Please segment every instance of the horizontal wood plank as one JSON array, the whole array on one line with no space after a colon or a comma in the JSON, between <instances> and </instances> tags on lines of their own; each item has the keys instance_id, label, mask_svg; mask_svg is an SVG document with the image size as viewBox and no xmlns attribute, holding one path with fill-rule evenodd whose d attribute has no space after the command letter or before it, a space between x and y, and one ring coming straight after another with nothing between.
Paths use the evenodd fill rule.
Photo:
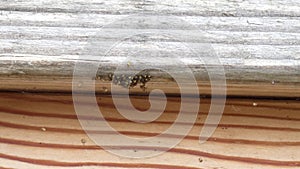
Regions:
<instances>
[{"instance_id":1,"label":"horizontal wood plank","mask_svg":"<svg viewBox=\"0 0 300 169\"><path fill-rule=\"evenodd\" d=\"M232 95L244 95L246 89L247 96L255 86L268 86L261 89L257 87L255 93L264 96L292 96L299 96L298 88L300 83L299 60L300 22L298 10L300 4L295 1L267 1L259 2L230 1L220 0L212 2L208 1L174 1L170 2L148 1L121 1L115 0L108 2L83 1L83 0L56 2L52 0L42 1L18 1L0 2L0 27L0 78L2 82L1 90L13 89L21 91L35 89L66 91L70 91L70 87L48 85L46 80L42 86L38 84L32 86L28 81L41 81L45 75L50 79L61 79L54 84L62 83L70 86L70 79L73 75L74 65L78 62L90 61L94 57L82 56L91 51L89 43L96 43L101 51L131 32L139 33L150 32L165 34L169 33L176 34L180 40L184 36L184 43L191 48L203 43L209 43L224 67L229 88L235 85L234 92L228 91ZM111 73L128 55L125 51L137 44L134 38L108 55L102 57L99 63L101 66L98 71L101 75ZM189 55L187 50L186 54L181 56L182 62L190 67L199 83L210 83L204 66L215 66L213 65L204 65L197 56ZM146 40L150 42L157 42L160 46L153 47L145 45L148 55L157 51L177 53L181 42L161 36L156 36ZM165 75L154 73L157 81L166 80ZM136 64L152 65L148 60L141 57L144 61ZM292 91L282 95L281 91L286 89ZM176 65L167 62L163 64L175 67ZM125 19L135 16L136 21ZM136 38L144 39L145 37L139 34ZM163 19L157 18L158 12ZM289 95L294 89L296 89L293 95ZM189 24L183 24L180 20ZM139 16L135 14L146 14ZM105 31L100 30L104 27Z\"/></svg>"},{"instance_id":2,"label":"horizontal wood plank","mask_svg":"<svg viewBox=\"0 0 300 169\"><path fill-rule=\"evenodd\" d=\"M98 166L110 168L215 168L298 168L300 164L299 153L300 145L299 134L300 130L299 101L284 100L232 99L227 100L224 114L220 124L212 137L205 144L198 144L198 136L208 112L210 104L210 99L201 99L201 106L196 123L189 134L181 143L171 150L159 156L147 159L133 160L118 157L107 152L96 145L85 133L80 126L73 107L72 96L64 94L1 93L0 101L1 127L0 131L1 135L0 140L1 149L0 154L0 159L2 167L25 168L43 168L52 166L57 167L73 167L86 168ZM155 135L168 128L176 119L179 106L177 98L168 98L167 106L163 114L154 122L146 124L140 124L128 121L119 114L114 107L110 96L97 95L97 99L103 114L111 126L123 134L133 137L147 137ZM145 110L146 97L132 97L131 102L141 110ZM258 103L254 107L253 103Z\"/></svg>"}]
</instances>

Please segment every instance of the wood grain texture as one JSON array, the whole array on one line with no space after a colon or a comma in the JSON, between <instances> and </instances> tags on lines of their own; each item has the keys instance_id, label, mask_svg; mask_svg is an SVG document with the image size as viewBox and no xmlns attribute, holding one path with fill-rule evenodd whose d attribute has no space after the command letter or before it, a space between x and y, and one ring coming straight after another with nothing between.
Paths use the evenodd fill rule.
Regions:
<instances>
[{"instance_id":1,"label":"wood grain texture","mask_svg":"<svg viewBox=\"0 0 300 169\"><path fill-rule=\"evenodd\" d=\"M172 169L234 169L238 168L249 169L257 168L264 169L300 168L300 4L299 0L266 0L262 1L222 0L168 0L164 1L152 0L112 0L108 1L88 0L1 0L0 6L0 168L77 168L81 169L94 168L149 168ZM169 96L166 108L161 116L153 122L145 124L134 123L126 119L116 110L111 98L111 82L107 79L108 73L112 73L128 56L134 57L126 63L131 67L137 65L152 66L158 63L165 66L167 70L176 69L181 71L176 63L166 59L178 58L192 70L198 83L201 99L197 120L190 132L176 147L156 157L143 159L129 159L116 156L107 152L93 142L82 128L75 112L71 94L72 88L72 77L76 63L99 63L98 77L94 77L98 104L105 118L111 126L124 135L132 137L149 137L157 135L172 125L177 116L180 106L179 87L165 72L157 71L149 72L153 77L147 84L147 89L143 90L138 87L130 89L132 104L139 110L146 110L149 105L147 94L154 89L161 89ZM215 67L216 63L205 64L191 49L203 44L210 44L224 67L227 83L227 101L222 119L215 133L203 144L198 144L198 138L207 116L210 105L211 86L205 66ZM93 49L102 50L111 49L109 54L104 55L100 52L101 59L96 62L95 57L99 55ZM120 148L138 151L146 147L124 147ZM95 132L103 137L108 136L111 132ZM156 63L149 59L159 53L167 55L158 55ZM172 134L164 137L171 140L180 136ZM136 35L123 41L124 37L132 33ZM177 35L175 39L164 36L169 34ZM90 106L90 102L81 102L82 106ZM89 120L95 120L94 116L83 116ZM128 105L122 104L122 109L128 109ZM145 36L148 31L156 35ZM183 122L178 125L188 125L190 122ZM182 94L194 94L192 90ZM160 151L157 146L150 149ZM113 45L122 41L118 47ZM91 86L81 89L87 91ZM95 44L96 48L90 47Z\"/></svg>"},{"instance_id":2,"label":"wood grain texture","mask_svg":"<svg viewBox=\"0 0 300 169\"><path fill-rule=\"evenodd\" d=\"M72 96L64 94L43 94L21 93L0 93L0 112L1 116L0 127L0 161L1 167L11 168L59 168L63 167L90 168L203 168L260 168L264 169L277 168L300 168L300 139L299 135L300 129L299 101L291 100L236 99L228 99L221 122L212 137L203 144L198 144L198 135L206 118L210 103L210 99L201 99L201 106L196 123L190 132L181 143L169 151L156 157L138 160L117 157L105 151L90 140L81 127L74 111ZM168 128L175 121L180 106L178 98L174 97L168 98L167 106L163 114L153 122L145 124L140 124L128 121L117 112L109 95L98 95L97 100L104 116L111 126L121 133L131 137L148 137L156 135ZM145 110L147 106L147 97L135 96L130 99L137 109ZM176 135L167 135L167 139L173 139ZM139 147L131 147L130 149L138 151ZM89 105L88 101L81 105ZM128 105L122 105L125 110ZM258 104L253 107L253 103Z\"/></svg>"},{"instance_id":3,"label":"wood grain texture","mask_svg":"<svg viewBox=\"0 0 300 169\"><path fill-rule=\"evenodd\" d=\"M59 76L54 76L50 77L46 76L23 77L17 76L4 76L1 81L0 86L1 91L18 91L21 89L22 92L37 92L65 93L69 93L72 89L72 78L68 78ZM276 84L263 83L247 82L247 84L240 83L233 81L234 82L227 81L226 91L228 97L267 97L265 98L275 97L300 98L300 89L298 85L290 84L274 83ZM132 88L129 90L130 94L136 95L146 95L150 92L155 89L159 89L165 92L166 95L175 96L179 96L179 88L175 82L167 82L163 79L157 78L158 79L153 79L146 84L147 89L143 90L138 87ZM103 94L110 94L112 85L111 82L96 80L95 83L95 89L96 93ZM211 87L209 83L204 82L200 81L198 85L200 95L206 96L211 94ZM84 91L89 92L92 86L87 86L87 89L81 89ZM184 93L189 95L193 95L193 89L188 93ZM118 92L118 89L114 90ZM123 91L119 91L122 94Z\"/></svg>"},{"instance_id":4,"label":"wood grain texture","mask_svg":"<svg viewBox=\"0 0 300 169\"><path fill-rule=\"evenodd\" d=\"M1 90L28 90L39 89L63 91L71 91L70 85L75 63L89 61L92 57L79 57L89 52L88 44L92 41L98 44L99 49L104 48L131 32L135 32L138 39L159 43L155 47L148 45L143 48L149 55L158 51L173 53L179 52L183 43L161 36L155 36L148 39L138 33L148 32L175 33L179 38L184 37L186 46L196 46L202 43L210 43L224 67L228 86L236 86L228 91L233 95L249 95L299 97L300 69L300 31L300 5L298 1L291 0L287 1L229 1L224 0L210 1L158 1L121 1L117 0L109 1L78 0L74 1L66 0L58 2L52 0L42 1L31 1L27 0L17 1L0 1L0 68ZM140 44L133 38L106 56L102 56L98 73L103 74L113 72L118 64L129 56L127 50L132 50L132 46ZM191 55L185 50L186 54L181 56L181 60L190 67L199 83L209 84L206 70L205 66L197 56ZM186 24L170 19L165 23L156 18L158 14L162 17L175 17L193 26L192 29ZM145 14L136 19L144 20L142 24L138 22L122 20L122 19L136 14ZM50 85L42 85L30 82L40 82L46 77L58 86ZM151 65L145 55L133 64ZM157 78L153 80L155 88L155 82L166 80L166 76L152 72ZM177 65L165 62L171 68ZM104 26L106 31L98 33ZM252 93L254 87L259 92ZM290 91L283 95L284 90ZM23 88L20 84L25 83ZM268 86L262 88L257 86ZM42 83L47 84L47 80Z\"/></svg>"}]
</instances>

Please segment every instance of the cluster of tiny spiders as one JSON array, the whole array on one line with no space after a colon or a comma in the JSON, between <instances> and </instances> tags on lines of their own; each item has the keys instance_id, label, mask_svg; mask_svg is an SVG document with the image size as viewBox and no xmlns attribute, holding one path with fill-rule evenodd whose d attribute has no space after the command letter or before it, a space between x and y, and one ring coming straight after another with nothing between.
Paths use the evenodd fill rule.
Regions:
<instances>
[{"instance_id":1,"label":"cluster of tiny spiders","mask_svg":"<svg viewBox=\"0 0 300 169\"><path fill-rule=\"evenodd\" d=\"M115 75L111 73L108 75L109 79L113 82L113 84L119 85L126 88L130 88L134 87L139 84L140 84L140 88L145 89L147 88L145 86L148 81L150 81L151 77L149 74L138 74L134 76L128 75L123 75L125 74L119 75Z\"/></svg>"}]
</instances>

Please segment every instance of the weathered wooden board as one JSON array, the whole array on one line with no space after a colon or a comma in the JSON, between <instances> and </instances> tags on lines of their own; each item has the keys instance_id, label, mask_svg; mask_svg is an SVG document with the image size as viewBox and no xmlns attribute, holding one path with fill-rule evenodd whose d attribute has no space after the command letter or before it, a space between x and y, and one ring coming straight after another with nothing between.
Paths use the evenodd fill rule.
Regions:
<instances>
[{"instance_id":1,"label":"weathered wooden board","mask_svg":"<svg viewBox=\"0 0 300 169\"><path fill-rule=\"evenodd\" d=\"M200 43L210 43L224 67L229 86L236 86L234 95L253 95L253 92L244 92L246 88L254 83L258 86L269 86L262 89L269 96L290 96L282 94L282 90L293 90L293 96L300 96L299 88L300 76L300 18L300 6L298 1L228 1L223 0L213 1L166 1L162 2L156 1L121 1L115 0L107 2L89 1L82 0L57 2L52 0L42 1L0 1L0 77L2 82L1 90L11 90L48 89L44 84L42 88L39 84L23 87L18 84L41 79L46 76L56 84L62 83L53 79L60 79L65 84L69 83L72 76L75 62L88 61L90 57L78 57L89 52L88 44L92 41L98 43L100 48L117 41L122 37L132 32L138 33L153 32L172 33L184 38L188 46L196 46ZM123 45L108 56L102 56L99 72L103 74L114 71L115 67L128 56L127 49L136 44L128 42L127 46ZM182 61L191 68L199 82L208 83L205 67L197 56L187 55L181 56ZM158 36L147 40L160 43L160 47L156 48L148 46L148 54L158 51L176 53L181 42ZM144 13L147 17L142 23L131 21L121 21L121 18ZM169 17L173 16L180 19L164 22L156 18L158 13L161 17ZM160 81L165 77L159 74L154 82ZM143 62L139 61L138 64L152 65L142 58ZM193 29L188 25L177 21L182 20L193 25ZM49 85L48 90L56 90L60 88ZM72 89L64 87L60 90L70 91ZM19 79L20 81L11 80L8 76ZM105 26L106 31L98 32ZM139 17L142 21L144 15ZM146 37L137 36L142 39Z\"/></svg>"}]
</instances>

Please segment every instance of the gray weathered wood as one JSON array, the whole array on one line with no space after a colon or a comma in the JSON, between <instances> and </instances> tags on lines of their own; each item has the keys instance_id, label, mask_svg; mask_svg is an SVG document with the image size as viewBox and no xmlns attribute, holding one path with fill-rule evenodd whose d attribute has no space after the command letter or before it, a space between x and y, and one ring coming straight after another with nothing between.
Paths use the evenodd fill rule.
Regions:
<instances>
[{"instance_id":1,"label":"gray weathered wood","mask_svg":"<svg viewBox=\"0 0 300 169\"><path fill-rule=\"evenodd\" d=\"M292 0L286 1L281 0L275 1L227 1L223 0L211 1L181 1L177 0L168 2L152 1L120 1L116 0L101 2L80 0L72 1L67 0L58 2L53 0L41 1L32 1L28 0L16 1L0 1L0 77L12 76L32 79L36 76L49 76L64 77L68 79L72 77L74 65L77 61L86 61L91 59L79 57L87 52L87 44L92 40L99 44L99 48L116 41L130 32L141 33L146 31L153 32L172 33L184 38L187 46L196 46L200 43L210 43L224 66L227 80L231 83L250 83L263 82L269 84L276 82L298 86L300 82L300 3ZM129 43L115 50L108 56L104 56L100 63L102 66L99 71L100 74L105 74L113 71L116 66L127 57L126 49L133 45ZM181 58L183 62L191 67L198 79L207 80L204 66L196 56L190 56L186 55ZM146 51L151 54L157 50L176 53L177 47L166 48L166 46L180 46L181 42L167 39L162 36L156 36L149 40L162 44L160 48L150 48ZM146 26L137 22L118 21L119 19L138 13L147 14ZM186 25L178 22L178 20L170 20L166 23L156 22L156 13L165 16L175 16L193 25L193 29ZM103 34L97 34L102 27L107 28ZM172 66L172 62L164 64ZM143 64L147 64L147 59L144 60Z\"/></svg>"}]
</instances>

